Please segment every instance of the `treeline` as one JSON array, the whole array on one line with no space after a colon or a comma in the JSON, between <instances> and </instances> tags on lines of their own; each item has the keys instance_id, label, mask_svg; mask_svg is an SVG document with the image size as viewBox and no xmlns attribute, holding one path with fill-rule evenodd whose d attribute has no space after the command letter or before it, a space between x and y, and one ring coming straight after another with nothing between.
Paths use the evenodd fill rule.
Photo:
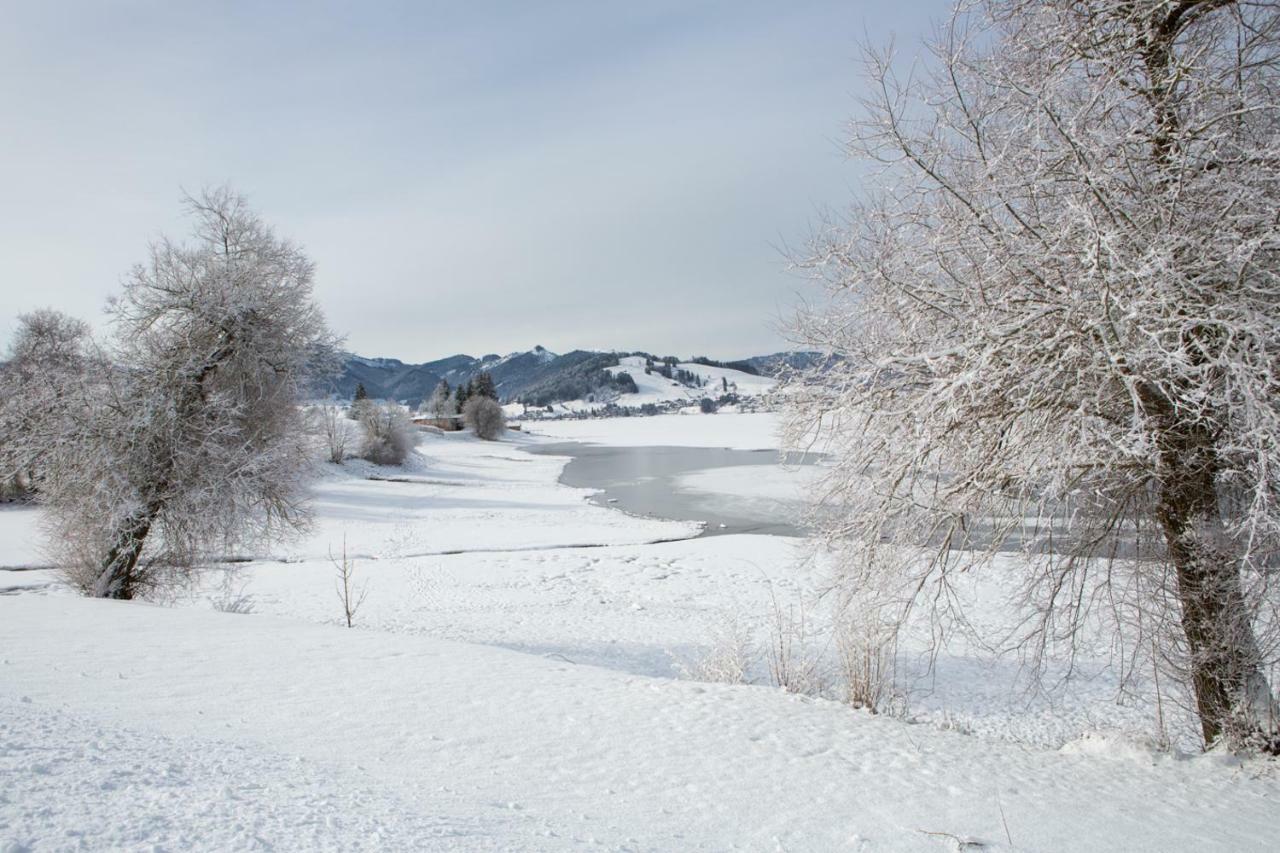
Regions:
<instances>
[{"instance_id":1,"label":"treeline","mask_svg":"<svg viewBox=\"0 0 1280 853\"><path fill-rule=\"evenodd\" d=\"M755 365L748 361L743 360L726 362L714 360L704 356L698 356L691 359L691 363L707 366L733 370L757 376L761 375L760 371Z\"/></svg>"},{"instance_id":2,"label":"treeline","mask_svg":"<svg viewBox=\"0 0 1280 853\"><path fill-rule=\"evenodd\" d=\"M518 401L533 406L545 406L557 402L580 399L591 401L603 394L611 396L617 394L638 392L638 387L629 373L625 372L612 373L606 368L619 366L618 356L611 354L582 352L577 363L569 365L557 364L558 369L555 374L526 388L518 397ZM561 358L561 362L577 354L569 354Z\"/></svg>"},{"instance_id":3,"label":"treeline","mask_svg":"<svg viewBox=\"0 0 1280 853\"><path fill-rule=\"evenodd\" d=\"M684 361L705 366L734 370L756 376L761 375L760 370L749 361L743 360L726 362L712 359L705 356L698 356L685 360L679 358L675 356L656 356L650 353L642 351L637 351L627 354L633 357L643 357L646 362L646 366L663 375L668 375L658 367L664 365L671 369L674 378L677 366Z\"/></svg>"}]
</instances>

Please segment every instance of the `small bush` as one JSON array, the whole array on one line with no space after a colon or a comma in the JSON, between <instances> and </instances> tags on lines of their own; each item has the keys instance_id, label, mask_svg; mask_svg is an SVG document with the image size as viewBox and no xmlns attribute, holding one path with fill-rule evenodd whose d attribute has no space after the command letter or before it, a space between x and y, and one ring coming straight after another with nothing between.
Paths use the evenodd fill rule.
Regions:
<instances>
[{"instance_id":1,"label":"small bush","mask_svg":"<svg viewBox=\"0 0 1280 853\"><path fill-rule=\"evenodd\" d=\"M362 407L361 424L365 433L360 457L377 464L388 465L402 465L415 445L416 434L406 411L394 403Z\"/></svg>"},{"instance_id":2,"label":"small bush","mask_svg":"<svg viewBox=\"0 0 1280 853\"><path fill-rule=\"evenodd\" d=\"M721 623L712 629L710 648L703 656L689 663L678 663L677 667L683 677L692 680L717 683L736 684L750 684L752 670L759 658L752 631L732 616L727 616Z\"/></svg>"},{"instance_id":3,"label":"small bush","mask_svg":"<svg viewBox=\"0 0 1280 853\"><path fill-rule=\"evenodd\" d=\"M241 579L241 574L238 570L232 568L224 571L222 580L216 593L209 598L214 609L226 613L249 614L254 611L254 599L252 595L245 592L249 581Z\"/></svg>"},{"instance_id":4,"label":"small bush","mask_svg":"<svg viewBox=\"0 0 1280 853\"><path fill-rule=\"evenodd\" d=\"M772 682L787 692L810 696L822 696L828 691L829 679L816 643L818 638L807 618L804 605L790 605L784 610L771 589L772 608L769 643L765 657Z\"/></svg>"},{"instance_id":5,"label":"small bush","mask_svg":"<svg viewBox=\"0 0 1280 853\"><path fill-rule=\"evenodd\" d=\"M495 440L506 428L505 415L500 405L495 401L487 397L477 397L469 398L463 409L464 422L474 433L478 437L485 440Z\"/></svg>"},{"instance_id":6,"label":"small bush","mask_svg":"<svg viewBox=\"0 0 1280 853\"><path fill-rule=\"evenodd\" d=\"M346 450L348 442L348 428L350 423L337 406L331 405L323 405L313 410L312 415L317 432L324 444L327 460L331 463L340 465L346 457Z\"/></svg>"},{"instance_id":7,"label":"small bush","mask_svg":"<svg viewBox=\"0 0 1280 853\"><path fill-rule=\"evenodd\" d=\"M884 711L895 697L895 671L894 638L890 627L876 622L860 624L846 624L837 635L837 648L840 668L845 690L844 700L853 708L863 708L875 713Z\"/></svg>"}]
</instances>

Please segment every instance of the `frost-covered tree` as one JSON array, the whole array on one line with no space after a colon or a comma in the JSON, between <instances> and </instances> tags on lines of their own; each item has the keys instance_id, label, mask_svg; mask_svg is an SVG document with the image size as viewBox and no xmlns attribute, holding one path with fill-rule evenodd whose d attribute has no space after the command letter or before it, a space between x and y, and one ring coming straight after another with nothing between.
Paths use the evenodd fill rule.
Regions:
<instances>
[{"instance_id":1,"label":"frost-covered tree","mask_svg":"<svg viewBox=\"0 0 1280 853\"><path fill-rule=\"evenodd\" d=\"M0 480L8 491L19 494L37 489L42 472L42 461L53 445L62 440L67 428L64 418L67 398L78 393L78 386L93 381L92 373L107 369L99 361L98 352L91 339L88 324L51 309L41 309L19 317L7 361L0 368Z\"/></svg>"},{"instance_id":2,"label":"frost-covered tree","mask_svg":"<svg viewBox=\"0 0 1280 853\"><path fill-rule=\"evenodd\" d=\"M310 414L315 424L315 428L325 448L327 462L340 465L345 461L348 442L350 421L337 405L325 404L311 408Z\"/></svg>"},{"instance_id":3,"label":"frost-covered tree","mask_svg":"<svg viewBox=\"0 0 1280 853\"><path fill-rule=\"evenodd\" d=\"M233 191L219 188L185 200L195 225L190 244L161 239L126 279L122 294L109 304L115 339L109 353L114 368L103 372L99 382L66 402L71 432L48 453L44 494L54 547L63 553L73 581L91 596L128 599L184 573L211 551L251 536L296 526L304 521L303 487L310 465L308 439L298 403L310 369L333 344L311 294L312 264L298 247L280 238Z\"/></svg>"},{"instance_id":4,"label":"frost-covered tree","mask_svg":"<svg viewBox=\"0 0 1280 853\"><path fill-rule=\"evenodd\" d=\"M433 391L432 395L423 404L424 413L437 418L449 417L458 414L458 405L452 389L447 380L442 379Z\"/></svg>"},{"instance_id":5,"label":"frost-covered tree","mask_svg":"<svg viewBox=\"0 0 1280 853\"><path fill-rule=\"evenodd\" d=\"M830 302L800 317L796 337L811 348L842 357L794 383L794 438L823 423L835 461L824 499L843 510L825 523L826 538L842 553L848 586L952 610L951 580L1014 541L1033 551L1023 591L1035 610L1015 639L1035 657L1095 616L1137 613L1145 629L1176 639L1159 654L1178 663L1192 692L1204 739L1277 745L1276 705L1266 674L1275 666L1276 577L1280 516L1280 5L1216 0L1006 0L964 6L932 47L932 63L903 80L889 54L868 57L871 96L850 148L871 161L875 188L819 238L809 266L829 285ZM923 563L885 546L904 542L937 546Z\"/></svg>"},{"instance_id":6,"label":"frost-covered tree","mask_svg":"<svg viewBox=\"0 0 1280 853\"><path fill-rule=\"evenodd\" d=\"M415 444L416 432L407 411L399 404L389 401L382 404L375 404L367 400L361 403L360 423L365 432L361 450L362 458L383 465L401 465L407 459Z\"/></svg>"},{"instance_id":7,"label":"frost-covered tree","mask_svg":"<svg viewBox=\"0 0 1280 853\"><path fill-rule=\"evenodd\" d=\"M505 415L501 406L495 401L487 396L478 394L469 398L463 409L464 422L474 433L478 437L485 440L495 440L506 428Z\"/></svg>"}]
</instances>

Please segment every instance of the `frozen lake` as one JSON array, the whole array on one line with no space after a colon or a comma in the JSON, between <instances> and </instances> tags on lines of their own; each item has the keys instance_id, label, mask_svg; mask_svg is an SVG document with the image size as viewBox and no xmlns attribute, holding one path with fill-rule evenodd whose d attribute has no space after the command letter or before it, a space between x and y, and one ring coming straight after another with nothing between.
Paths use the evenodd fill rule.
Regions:
<instances>
[{"instance_id":1,"label":"frozen lake","mask_svg":"<svg viewBox=\"0 0 1280 853\"><path fill-rule=\"evenodd\" d=\"M527 448L534 453L571 457L559 480L566 485L600 490L589 501L644 518L704 523L703 536L745 533L803 536L808 532L802 520L814 511L813 496L821 455L790 454L784 459L777 450L720 448L707 446L623 445L559 442ZM1056 510L1051 518L1027 518L1025 526L1006 533L995 550L1007 553L1045 553L1070 543L1074 535L1065 510ZM995 520L976 516L968 520L968 539L963 548L988 547L994 534ZM1127 538L1114 544L1115 556L1130 557L1137 554L1137 543ZM944 531L914 541L917 545L934 546L941 544Z\"/></svg>"},{"instance_id":2,"label":"frozen lake","mask_svg":"<svg viewBox=\"0 0 1280 853\"><path fill-rule=\"evenodd\" d=\"M571 457L559 480L565 485L602 490L589 500L597 504L620 509L636 516L705 523L704 536L747 533L792 536L805 535L799 519L803 506L804 469L813 462L796 456L782 461L777 450L745 450L703 447L654 446L614 446L564 442L527 448L533 453ZM737 486L745 480L754 486L745 490ZM757 488L761 482L771 484L774 488Z\"/></svg>"}]
</instances>

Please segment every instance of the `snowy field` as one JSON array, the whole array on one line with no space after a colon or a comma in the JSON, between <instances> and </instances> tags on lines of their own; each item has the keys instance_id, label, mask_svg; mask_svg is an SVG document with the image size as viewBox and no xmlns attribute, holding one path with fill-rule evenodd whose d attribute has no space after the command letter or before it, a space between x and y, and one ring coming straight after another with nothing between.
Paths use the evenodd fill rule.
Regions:
<instances>
[{"instance_id":1,"label":"snowy field","mask_svg":"<svg viewBox=\"0 0 1280 853\"><path fill-rule=\"evenodd\" d=\"M256 545L230 570L217 570L162 605L83 600L60 589L49 571L0 571L0 704L0 851L120 849L433 850L960 850L1104 850L1271 850L1279 845L1280 782L1275 762L1150 749L1155 723L1148 704L1118 695L1102 649L1078 662L1086 678L1069 690L1034 695L1021 688L1017 666L956 641L929 667L923 642L904 642L900 712L881 716L767 686L770 631L803 613L815 660L828 657L825 565L798 540L766 536L695 538L697 525L635 518L584 501L587 492L556 483L565 459L525 453L527 444L570 439L631 446L777 447L770 415L714 415L542 423L494 444L461 435L427 436L406 469L383 469L360 462L325 467L314 491L315 525L296 541ZM792 502L805 493L812 472L778 468L695 471L679 485L724 499ZM0 508L1 567L39 564L37 510ZM1019 566L1011 557L963 589L981 620L1000 621ZM343 623L330 558L344 542L365 600L350 631ZM748 685L692 681L728 640L746 647Z\"/></svg>"},{"instance_id":2,"label":"snowy field","mask_svg":"<svg viewBox=\"0 0 1280 853\"><path fill-rule=\"evenodd\" d=\"M775 449L779 447L779 418L772 413L705 415L698 413L607 419L529 421L523 428L532 434L559 439L622 446L671 446L724 448L746 450Z\"/></svg>"},{"instance_id":3,"label":"snowy field","mask_svg":"<svg viewBox=\"0 0 1280 853\"><path fill-rule=\"evenodd\" d=\"M716 398L722 394L731 392L747 396L758 396L768 393L777 385L776 380L731 369L704 365L690 362L677 364L675 369L696 375L704 383L702 387L693 388L667 378L656 372L645 373L645 359L637 355L620 358L620 366L607 368L612 374L627 372L637 384L637 392L623 395L619 402L629 406L637 406L683 400L696 401L705 396Z\"/></svg>"}]
</instances>

